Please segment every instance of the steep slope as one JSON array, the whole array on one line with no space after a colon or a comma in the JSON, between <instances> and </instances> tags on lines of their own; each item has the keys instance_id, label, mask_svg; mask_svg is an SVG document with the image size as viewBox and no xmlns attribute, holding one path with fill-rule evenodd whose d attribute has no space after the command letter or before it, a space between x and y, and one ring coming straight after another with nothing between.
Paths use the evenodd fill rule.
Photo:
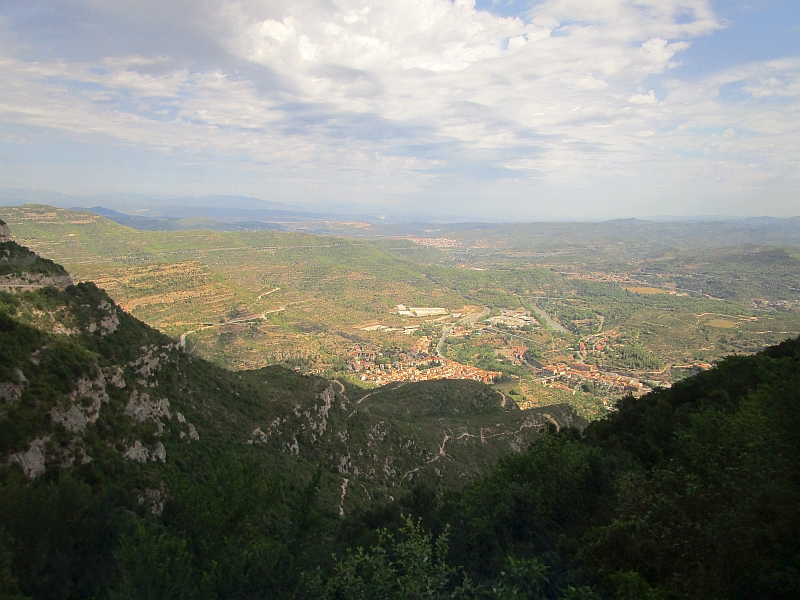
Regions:
<instances>
[{"instance_id":1,"label":"steep slope","mask_svg":"<svg viewBox=\"0 0 800 600\"><path fill-rule=\"evenodd\" d=\"M537 411L505 411L503 397L482 384L443 381L374 391L369 397L338 382L304 376L276 367L234 374L185 352L178 341L159 333L122 311L102 290L89 283L59 287L39 285L0 293L0 462L0 560L10 562L15 579L1 584L37 597L103 597L114 586L124 586L123 570L152 569L141 563L154 553L185 554L186 565L168 564L159 585L185 577L186 586L196 586L199 576L215 595L234 588L255 589L271 580L278 589L288 589L297 581L299 570L326 546L311 542L351 509L377 499L390 501L421 475L455 487L502 455L526 447L544 428L580 426L565 406ZM66 274L13 242L5 242L17 275L26 276L28 266ZM243 568L260 575L231 582L227 579Z\"/></svg>"},{"instance_id":2,"label":"steep slope","mask_svg":"<svg viewBox=\"0 0 800 600\"><path fill-rule=\"evenodd\" d=\"M5 223L0 220L0 290L27 289L46 286L64 287L73 283L65 269L61 266L48 259L43 259L23 246L14 243L9 229Z\"/></svg>"},{"instance_id":3,"label":"steep slope","mask_svg":"<svg viewBox=\"0 0 800 600\"><path fill-rule=\"evenodd\" d=\"M464 566L474 582L497 588L507 574L529 577L543 598L775 598L797 597L800 590L800 472L797 459L800 452L800 339L788 340L755 356L730 356L713 369L641 398L621 401L618 412L589 425L583 436L565 435L543 436L527 451L506 457L427 519L438 528L451 527L451 562ZM521 592L521 581L504 581ZM570 587L583 589L582 596L568 593Z\"/></svg>"}]
</instances>

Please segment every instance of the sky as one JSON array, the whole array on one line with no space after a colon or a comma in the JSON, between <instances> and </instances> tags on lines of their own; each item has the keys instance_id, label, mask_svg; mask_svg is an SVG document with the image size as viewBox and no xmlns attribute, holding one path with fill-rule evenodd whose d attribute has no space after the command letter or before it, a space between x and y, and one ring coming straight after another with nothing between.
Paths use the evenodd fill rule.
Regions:
<instances>
[{"instance_id":1,"label":"sky","mask_svg":"<svg viewBox=\"0 0 800 600\"><path fill-rule=\"evenodd\" d=\"M0 188L52 190L69 194L139 193L163 197L233 193L312 207L346 203L385 207L387 212L459 214L466 217L517 220L588 219L666 215L800 216L800 1L783 0L0 0Z\"/></svg>"}]
</instances>

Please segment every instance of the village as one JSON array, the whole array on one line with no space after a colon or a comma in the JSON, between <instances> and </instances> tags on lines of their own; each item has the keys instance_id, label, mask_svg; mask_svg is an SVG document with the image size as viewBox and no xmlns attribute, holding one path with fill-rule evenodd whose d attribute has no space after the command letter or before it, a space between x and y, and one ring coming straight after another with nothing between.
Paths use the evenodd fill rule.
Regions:
<instances>
[{"instance_id":1,"label":"village","mask_svg":"<svg viewBox=\"0 0 800 600\"><path fill-rule=\"evenodd\" d=\"M624 393L640 394L645 390L645 386L638 378L612 372L601 371L594 365L576 362L570 364L560 363L550 366L545 366L541 371L542 377L534 381L550 385L554 388L572 392L574 388L567 385L562 381L589 382L606 386L610 391L615 389L619 392Z\"/></svg>"},{"instance_id":2,"label":"village","mask_svg":"<svg viewBox=\"0 0 800 600\"><path fill-rule=\"evenodd\" d=\"M574 346L548 352L545 356L530 354L532 336L540 336L543 326L539 319L549 319L541 311L535 313L523 308L498 310L492 317L489 307L469 306L454 310L442 307L414 307L398 304L394 313L403 319L399 322L393 319L390 324L367 323L356 328L361 331L379 334L401 333L412 337L406 345L396 338L388 345L376 340L371 343L361 342L350 347L345 358L347 371L362 382L378 386L396 382L416 382L443 379L467 379L485 383L513 385L513 381L522 378L534 384L575 395L580 392L596 395L607 410L613 410L617 399L626 395L640 396L657 387L671 387L671 366L694 372L711 368L710 364L697 361L684 365L667 366L658 371L629 368L608 368L609 356L620 351L627 345L619 332L612 330L602 331L604 321L601 316L597 332L573 341ZM483 359L482 368L470 363L478 356L462 350L453 352L452 347L475 348L488 343L493 348L494 360ZM469 338L475 342L456 342Z\"/></svg>"},{"instance_id":3,"label":"village","mask_svg":"<svg viewBox=\"0 0 800 600\"><path fill-rule=\"evenodd\" d=\"M488 371L448 359L434 356L430 352L431 339L423 335L404 355L398 356L394 362L380 361L384 353L373 347L358 345L351 348L348 354L348 368L352 371L363 381L381 385L393 382L406 381L414 382L441 379L467 379L490 384L502 376L501 372Z\"/></svg>"}]
</instances>

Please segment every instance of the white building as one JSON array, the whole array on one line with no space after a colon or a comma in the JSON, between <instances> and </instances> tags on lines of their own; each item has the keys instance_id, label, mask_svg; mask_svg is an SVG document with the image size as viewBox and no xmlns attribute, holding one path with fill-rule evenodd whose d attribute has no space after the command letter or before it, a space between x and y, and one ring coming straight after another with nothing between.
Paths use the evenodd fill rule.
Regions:
<instances>
[{"instance_id":1,"label":"white building","mask_svg":"<svg viewBox=\"0 0 800 600\"><path fill-rule=\"evenodd\" d=\"M447 309L439 307L421 307L415 308L411 307L413 308L409 308L409 312L411 312L413 316L418 317L436 316L449 314L448 313Z\"/></svg>"}]
</instances>

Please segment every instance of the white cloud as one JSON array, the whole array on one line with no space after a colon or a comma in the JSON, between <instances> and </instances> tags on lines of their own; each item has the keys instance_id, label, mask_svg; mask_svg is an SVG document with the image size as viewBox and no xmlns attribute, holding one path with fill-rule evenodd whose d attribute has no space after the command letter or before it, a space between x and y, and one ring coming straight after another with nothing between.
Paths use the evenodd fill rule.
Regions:
<instances>
[{"instance_id":1,"label":"white cloud","mask_svg":"<svg viewBox=\"0 0 800 600\"><path fill-rule=\"evenodd\" d=\"M654 90L650 90L647 94L636 94L631 96L628 100L629 103L638 104L656 104L657 100L655 96Z\"/></svg>"},{"instance_id":2,"label":"white cloud","mask_svg":"<svg viewBox=\"0 0 800 600\"><path fill-rule=\"evenodd\" d=\"M551 186L587 185L598 177L645 177L649 185L690 189L705 181L717 183L744 163L767 179L787 175L787 159L797 159L798 106L743 106L720 98L733 89L757 101L780 97L791 103L800 93L797 59L741 66L696 81L666 80L693 39L722 27L706 0L545 0L518 18L498 17L475 9L474 1L426 0L301 0L291 1L243 0L236 2L162 5L127 2L94 3L100 17L150 26L158 19L186 31L185 14L191 14L190 30L212 58L197 62L151 49L144 41L131 52L120 48L95 59L31 61L6 43L0 68L0 123L59 130L92 143L123 143L205 160L233 156L252 167L310 179L335 176L355 183L382 177L386 185L416 191L438 180L469 181L503 176L518 182L538 181ZM726 129L736 130L737 136L723 136Z\"/></svg>"}]
</instances>

